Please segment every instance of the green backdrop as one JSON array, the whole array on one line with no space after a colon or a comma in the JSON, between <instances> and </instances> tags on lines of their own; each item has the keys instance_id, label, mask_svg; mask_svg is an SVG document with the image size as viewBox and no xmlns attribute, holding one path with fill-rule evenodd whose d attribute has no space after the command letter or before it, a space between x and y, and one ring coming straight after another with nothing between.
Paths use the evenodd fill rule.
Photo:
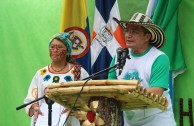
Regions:
<instances>
[{"instance_id":1,"label":"green backdrop","mask_svg":"<svg viewBox=\"0 0 194 126\"><path fill-rule=\"evenodd\" d=\"M48 53L48 44L50 39L52 35L59 32L60 21L62 2L62 0L35 0L31 1L23 0L1 0L0 3L0 74L0 101L1 99L0 108L0 126L26 126L30 125L30 118L26 114L24 109L16 111L16 107L23 104L23 101L27 93L28 87L30 83L32 78L37 70L50 63L50 59ZM179 20L181 37L182 43L183 53L187 67L186 72L182 74L175 78L174 84L175 98L175 114L176 120L179 126L179 98L184 98L185 102L184 104L185 108L185 112L187 109L187 99L191 97L194 101L194 96L192 92L194 79L193 64L194 63L193 52L194 29L192 28L191 23L194 22L194 18L191 13L194 12L194 2L191 2L191 0L182 0L181 4L179 8ZM148 1L136 0L118 0L119 5L120 9L121 18L124 20L129 20L129 18L136 11L145 13ZM92 28L94 15L94 0L87 0L88 8L88 13L90 28ZM184 118L185 120L184 125L189 125L188 118Z\"/></svg>"}]
</instances>

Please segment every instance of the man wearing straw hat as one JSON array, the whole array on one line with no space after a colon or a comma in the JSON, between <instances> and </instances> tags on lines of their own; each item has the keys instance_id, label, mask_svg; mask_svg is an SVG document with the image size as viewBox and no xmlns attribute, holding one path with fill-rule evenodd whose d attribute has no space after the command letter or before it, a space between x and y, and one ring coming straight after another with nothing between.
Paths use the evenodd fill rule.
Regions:
<instances>
[{"instance_id":1,"label":"man wearing straw hat","mask_svg":"<svg viewBox=\"0 0 194 126\"><path fill-rule=\"evenodd\" d=\"M172 108L171 100L169 94L168 83L170 63L167 55L158 49L164 45L165 40L165 36L163 30L158 26L154 24L150 18L145 15L141 13L135 13L129 21L116 21L123 29L125 33L125 39L127 47L129 51L129 59L127 59L122 71L120 75L117 70L117 72L113 72L109 73L109 79L126 79L130 80L135 79L141 81L141 86L147 89L147 91L158 95L167 98L168 104L166 112L157 108L153 108L137 110L130 110L124 111L124 126L174 126L176 125ZM114 58L110 65L113 66L115 63Z\"/></svg>"}]
</instances>

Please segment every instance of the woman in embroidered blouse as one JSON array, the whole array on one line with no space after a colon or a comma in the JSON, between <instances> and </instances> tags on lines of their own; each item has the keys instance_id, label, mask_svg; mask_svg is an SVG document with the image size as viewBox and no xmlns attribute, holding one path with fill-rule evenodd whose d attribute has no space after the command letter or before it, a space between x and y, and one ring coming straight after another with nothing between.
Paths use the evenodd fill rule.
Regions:
<instances>
[{"instance_id":1,"label":"woman in embroidered blouse","mask_svg":"<svg viewBox=\"0 0 194 126\"><path fill-rule=\"evenodd\" d=\"M88 73L81 66L76 64L75 60L72 57L72 43L69 38L71 36L67 33L60 33L62 34L55 35L51 41L49 47L50 56L52 61L49 65L37 71L33 78L29 88L27 96L24 101L24 103L28 103L34 100L43 96L46 88L48 84L53 83L58 83L63 82L74 81L88 77ZM29 116L32 117L31 126L47 126L48 124L48 106L45 101L45 99L41 99L43 100L40 100L36 103L29 105L26 107L26 111ZM64 107L56 103L55 102L52 106L52 125L54 126L59 125L57 126L62 126L66 120L67 114L68 113L64 113L65 109ZM69 122L67 123L71 123L72 126L79 126L79 120L73 117L71 117ZM78 76L73 73L78 72Z\"/></svg>"}]
</instances>

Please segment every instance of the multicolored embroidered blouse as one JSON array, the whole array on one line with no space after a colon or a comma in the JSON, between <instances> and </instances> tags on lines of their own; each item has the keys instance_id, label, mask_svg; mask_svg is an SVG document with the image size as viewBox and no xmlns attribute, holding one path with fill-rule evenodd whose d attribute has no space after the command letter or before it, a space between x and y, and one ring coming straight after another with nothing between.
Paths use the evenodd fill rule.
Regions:
<instances>
[{"instance_id":1,"label":"multicolored embroidered blouse","mask_svg":"<svg viewBox=\"0 0 194 126\"><path fill-rule=\"evenodd\" d=\"M53 73L49 71L49 67L47 66L37 71L33 78L28 91L28 94L25 100L24 99L24 103L28 103L36 99L36 98L40 98L40 97L44 96L45 90L48 84L55 83L65 82L74 81L77 79L77 74L75 69L77 68L77 65L74 65L68 72L61 74L59 74ZM85 78L89 76L85 69L84 70L81 66L81 70L80 79L81 79ZM31 105L30 105L26 107L26 110L28 114L29 116L30 114L29 108L30 110ZM41 100L38 102L40 106L43 100Z\"/></svg>"}]
</instances>

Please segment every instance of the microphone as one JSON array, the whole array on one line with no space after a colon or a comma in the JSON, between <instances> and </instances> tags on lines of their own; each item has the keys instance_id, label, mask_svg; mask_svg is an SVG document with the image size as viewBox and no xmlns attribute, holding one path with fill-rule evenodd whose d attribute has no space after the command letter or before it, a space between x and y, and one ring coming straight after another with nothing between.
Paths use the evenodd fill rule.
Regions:
<instances>
[{"instance_id":1,"label":"microphone","mask_svg":"<svg viewBox=\"0 0 194 126\"><path fill-rule=\"evenodd\" d=\"M121 66L121 62L122 58L121 56L123 52L123 50L120 46L119 49L118 47L116 51L117 53L117 69L119 69L119 73L120 73ZM119 75L120 75L121 74L119 74Z\"/></svg>"},{"instance_id":2,"label":"microphone","mask_svg":"<svg viewBox=\"0 0 194 126\"><path fill-rule=\"evenodd\" d=\"M123 50L120 46L119 49L118 47L116 51L117 53L117 64L120 65L121 60L121 56L123 52Z\"/></svg>"},{"instance_id":3,"label":"microphone","mask_svg":"<svg viewBox=\"0 0 194 126\"><path fill-rule=\"evenodd\" d=\"M126 57L127 58L129 59L129 55L128 57L129 52L128 48L124 48L124 49L120 47L117 49L117 62L119 71L119 75L120 75L122 71L126 61Z\"/></svg>"}]
</instances>

